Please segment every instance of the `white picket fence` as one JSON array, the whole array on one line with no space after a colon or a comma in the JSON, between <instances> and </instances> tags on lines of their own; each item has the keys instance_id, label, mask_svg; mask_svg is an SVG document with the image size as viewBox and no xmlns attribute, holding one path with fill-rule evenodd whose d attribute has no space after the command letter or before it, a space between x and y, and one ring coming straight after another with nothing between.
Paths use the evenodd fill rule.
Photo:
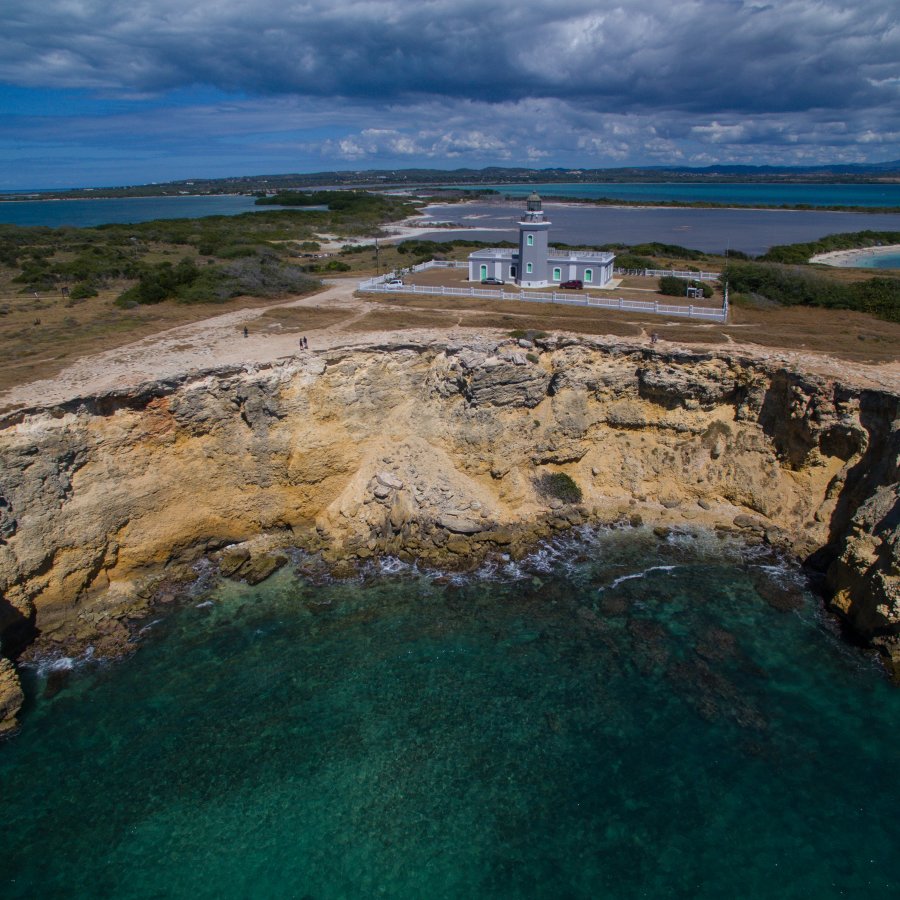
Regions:
<instances>
[{"instance_id":1,"label":"white picket fence","mask_svg":"<svg viewBox=\"0 0 900 900\"><path fill-rule=\"evenodd\" d=\"M437 296L444 296L559 304L663 315L726 322L728 315L727 293L723 307L709 307L694 305L680 305L661 303L657 301L628 300L623 298L602 297L594 294L576 295L553 292L491 290L481 287L453 287L438 285L421 285L405 284L398 286L388 286L384 283L389 279L397 277L397 273L392 272L385 275L368 279L359 283L358 291L391 294L398 293ZM466 268L466 263L433 260L412 267L412 271L422 271L429 268Z\"/></svg>"},{"instance_id":2,"label":"white picket fence","mask_svg":"<svg viewBox=\"0 0 900 900\"><path fill-rule=\"evenodd\" d=\"M417 272L432 268L468 268L468 263L464 261L429 260L412 267L411 271Z\"/></svg>"},{"instance_id":3,"label":"white picket fence","mask_svg":"<svg viewBox=\"0 0 900 900\"><path fill-rule=\"evenodd\" d=\"M710 272L683 270L627 269L616 267L613 274L625 275L630 274L651 277L673 277L690 280L714 282L720 279L720 273Z\"/></svg>"}]
</instances>

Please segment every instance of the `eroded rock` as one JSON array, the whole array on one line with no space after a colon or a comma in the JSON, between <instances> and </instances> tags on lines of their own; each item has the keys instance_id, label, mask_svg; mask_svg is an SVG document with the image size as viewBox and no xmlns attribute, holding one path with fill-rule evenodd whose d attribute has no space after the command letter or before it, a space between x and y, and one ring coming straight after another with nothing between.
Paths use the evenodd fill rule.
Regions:
<instances>
[{"instance_id":1,"label":"eroded rock","mask_svg":"<svg viewBox=\"0 0 900 900\"><path fill-rule=\"evenodd\" d=\"M6 658L0 657L0 737L15 730L18 726L17 715L24 701L24 696L17 672L12 662Z\"/></svg>"},{"instance_id":2,"label":"eroded rock","mask_svg":"<svg viewBox=\"0 0 900 900\"><path fill-rule=\"evenodd\" d=\"M116 617L145 608L162 574L183 570L206 552L275 532L336 562L343 553L402 553L439 562L443 555L503 545L513 557L538 535L582 520L563 506L551 511L534 490L536 468L551 463L575 479L595 520L644 522L664 536L685 518L785 544L828 568L835 606L862 636L889 652L900 642L897 516L898 398L888 391L862 390L789 370L780 364L731 359L725 352L657 352L627 344L554 336L534 340L542 355L536 364L516 341L474 339L464 344L342 348L309 360L269 367L223 369L8 415L0 430L0 631L61 641L109 641ZM221 570L239 578L260 554L231 547L220 556ZM654 499L700 498L668 509ZM513 525L526 537L512 539L504 530Z\"/></svg>"}]
</instances>

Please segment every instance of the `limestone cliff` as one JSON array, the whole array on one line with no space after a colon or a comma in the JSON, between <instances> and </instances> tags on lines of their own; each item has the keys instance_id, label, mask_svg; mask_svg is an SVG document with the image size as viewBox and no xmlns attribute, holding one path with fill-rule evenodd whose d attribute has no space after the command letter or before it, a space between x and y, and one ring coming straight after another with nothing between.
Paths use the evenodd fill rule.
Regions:
<instances>
[{"instance_id":1,"label":"limestone cliff","mask_svg":"<svg viewBox=\"0 0 900 900\"><path fill-rule=\"evenodd\" d=\"M356 347L265 368L220 370L57 406L19 412L0 423L0 627L5 655L15 657L29 644L93 644L101 652L113 650L127 638L126 620L142 613L161 580L184 577L184 566L204 554L265 535L270 542L319 548L333 564L386 552L460 566L494 547L514 552L537 533L594 518L609 521L639 517L648 522L705 524L748 529L827 565L837 605L862 635L890 650L900 629L897 558L898 398L722 353L673 353L617 343L549 339L533 345L514 341ZM535 476L546 471L568 472L585 492L580 507L547 502L535 488Z\"/></svg>"}]
</instances>

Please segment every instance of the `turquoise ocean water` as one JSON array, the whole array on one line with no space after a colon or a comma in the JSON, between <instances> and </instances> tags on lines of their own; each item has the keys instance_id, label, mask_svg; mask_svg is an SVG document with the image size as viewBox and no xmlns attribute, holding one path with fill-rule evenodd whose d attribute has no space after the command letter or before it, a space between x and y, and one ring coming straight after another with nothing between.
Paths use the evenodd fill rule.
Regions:
<instances>
[{"instance_id":1,"label":"turquoise ocean water","mask_svg":"<svg viewBox=\"0 0 900 900\"><path fill-rule=\"evenodd\" d=\"M271 211L282 207L255 207L255 198L247 196L226 195L218 196L156 197L71 200L37 200L0 202L0 222L22 226L37 226L60 227L64 226L85 227L115 223L136 223L158 219L191 218L216 215L237 215L242 213Z\"/></svg>"},{"instance_id":2,"label":"turquoise ocean water","mask_svg":"<svg viewBox=\"0 0 900 900\"><path fill-rule=\"evenodd\" d=\"M590 898L895 897L900 886L897 756L900 696L869 657L842 642L795 570L702 532L660 541L647 531L593 532L555 544L516 567L508 562L465 579L438 577L387 564L359 581L319 584L286 569L257 589L231 583L214 587L146 625L140 650L126 661L31 673L22 732L0 747L0 817L4 825L0 893L4 897Z\"/></svg>"},{"instance_id":3,"label":"turquoise ocean water","mask_svg":"<svg viewBox=\"0 0 900 900\"><path fill-rule=\"evenodd\" d=\"M513 196L526 196L533 190L550 196L595 199L604 198L648 202L704 202L743 205L807 205L815 207L835 206L900 207L900 184L687 184L683 183L563 184L487 185L482 186Z\"/></svg>"},{"instance_id":4,"label":"turquoise ocean water","mask_svg":"<svg viewBox=\"0 0 900 900\"><path fill-rule=\"evenodd\" d=\"M854 260L854 267L881 269L900 269L900 252L896 253L868 256L861 256Z\"/></svg>"}]
</instances>

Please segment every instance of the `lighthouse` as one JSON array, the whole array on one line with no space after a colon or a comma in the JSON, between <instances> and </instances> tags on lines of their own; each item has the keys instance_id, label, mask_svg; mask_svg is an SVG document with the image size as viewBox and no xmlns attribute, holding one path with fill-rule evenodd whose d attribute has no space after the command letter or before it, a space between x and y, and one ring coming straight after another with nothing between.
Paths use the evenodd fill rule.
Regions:
<instances>
[{"instance_id":1,"label":"lighthouse","mask_svg":"<svg viewBox=\"0 0 900 900\"><path fill-rule=\"evenodd\" d=\"M522 288L539 288L561 286L572 288L578 280L586 287L604 288L611 281L615 255L608 251L557 249L549 249L549 231L552 224L544 218L541 196L533 191L527 199L524 213L518 222L519 239L517 248L485 248L472 251L468 259L469 280L491 285L514 283Z\"/></svg>"},{"instance_id":2,"label":"lighthouse","mask_svg":"<svg viewBox=\"0 0 900 900\"><path fill-rule=\"evenodd\" d=\"M548 285L548 258L549 254L548 237L551 223L544 218L541 197L534 190L527 199L525 215L518 223L519 233L519 261L518 284L523 287L543 287Z\"/></svg>"}]
</instances>

